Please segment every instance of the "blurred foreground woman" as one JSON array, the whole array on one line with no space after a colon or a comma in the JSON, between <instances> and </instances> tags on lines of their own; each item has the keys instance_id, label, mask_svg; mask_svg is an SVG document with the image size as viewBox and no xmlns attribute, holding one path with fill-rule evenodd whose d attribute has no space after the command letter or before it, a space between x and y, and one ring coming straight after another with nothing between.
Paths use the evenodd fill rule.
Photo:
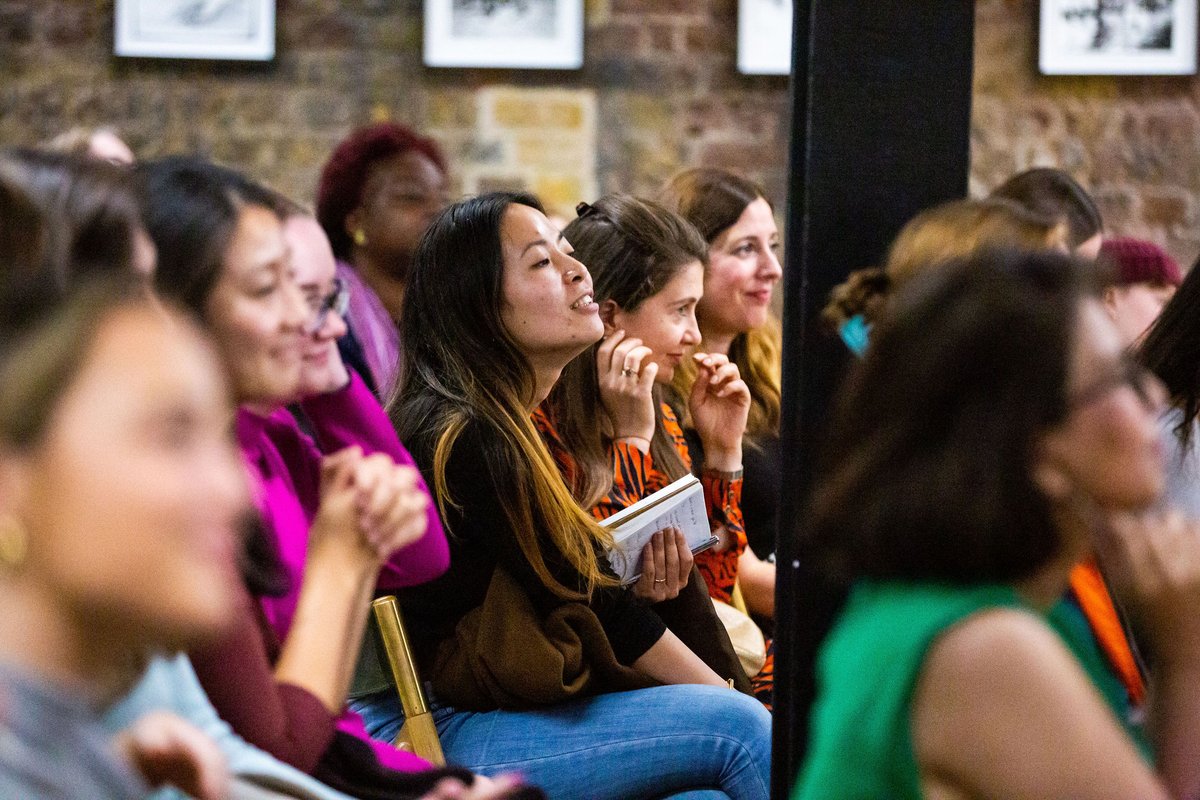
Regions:
<instances>
[{"instance_id":1,"label":"blurred foreground woman","mask_svg":"<svg viewBox=\"0 0 1200 800\"><path fill-rule=\"evenodd\" d=\"M1163 398L1159 383L1124 359L1121 340L1096 298L1084 290L1080 265L1056 254L989 254L919 276L894 299L840 400L811 508L812 549L831 575L855 583L849 602L820 655L809 752L795 798L1193 798L1200 787L1200 699L1194 689L1200 669L1200 556L1196 529L1175 518L1147 519L1144 513L1162 492L1164 464L1154 422ZM1045 622L1045 612L1062 596L1072 567L1094 552L1147 635L1159 646L1148 714L1158 770L1145 760L1079 662Z\"/></svg>"},{"instance_id":2,"label":"blurred foreground woman","mask_svg":"<svg viewBox=\"0 0 1200 800\"><path fill-rule=\"evenodd\" d=\"M237 524L248 500L237 452L228 433L233 409L213 351L193 325L119 283L103 280L59 299L10 269L3 276L0 322L0 601L4 609L0 624L0 797L143 797L149 783L170 782L201 798L225 797L224 767L213 746L186 723L163 713L145 717L112 744L96 721L102 707L128 688L153 650L184 649L216 634L231 617L239 576L236 562Z\"/></svg>"}]
</instances>

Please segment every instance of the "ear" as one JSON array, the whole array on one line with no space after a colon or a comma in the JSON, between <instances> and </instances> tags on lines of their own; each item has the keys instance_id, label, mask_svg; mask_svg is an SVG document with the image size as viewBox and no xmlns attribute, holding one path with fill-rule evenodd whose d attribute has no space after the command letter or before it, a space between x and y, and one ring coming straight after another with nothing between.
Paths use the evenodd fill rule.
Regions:
<instances>
[{"instance_id":1,"label":"ear","mask_svg":"<svg viewBox=\"0 0 1200 800\"><path fill-rule=\"evenodd\" d=\"M344 231L352 240L356 230L360 230L362 223L363 211L360 205L347 214L344 220Z\"/></svg>"},{"instance_id":2,"label":"ear","mask_svg":"<svg viewBox=\"0 0 1200 800\"><path fill-rule=\"evenodd\" d=\"M1104 289L1101 300L1105 310L1111 319L1115 321L1117 317L1117 305L1118 287L1109 286Z\"/></svg>"},{"instance_id":3,"label":"ear","mask_svg":"<svg viewBox=\"0 0 1200 800\"><path fill-rule=\"evenodd\" d=\"M624 313L620 306L612 299L606 299L600 303L600 316L605 328L605 334L607 335L623 327L622 323L624 315Z\"/></svg>"},{"instance_id":4,"label":"ear","mask_svg":"<svg viewBox=\"0 0 1200 800\"><path fill-rule=\"evenodd\" d=\"M1053 440L1043 439L1036 448L1034 463L1031 470L1031 476L1034 483L1048 499L1055 503L1068 500L1074 494L1074 482L1062 458L1058 456L1056 444Z\"/></svg>"}]
</instances>

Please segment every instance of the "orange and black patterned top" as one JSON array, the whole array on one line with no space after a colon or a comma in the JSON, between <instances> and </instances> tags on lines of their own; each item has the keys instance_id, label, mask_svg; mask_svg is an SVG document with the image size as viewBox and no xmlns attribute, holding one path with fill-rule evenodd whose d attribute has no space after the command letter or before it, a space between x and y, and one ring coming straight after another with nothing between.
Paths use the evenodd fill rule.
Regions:
<instances>
[{"instance_id":1,"label":"orange and black patterned top","mask_svg":"<svg viewBox=\"0 0 1200 800\"><path fill-rule=\"evenodd\" d=\"M741 478L729 480L716 473L703 472L701 480L712 529L724 528L733 545L720 552L710 549L696 555L695 563L706 582L711 596L726 603L731 601L733 588L737 578L738 560L747 545L740 506L742 483ZM671 483L671 477L655 467L651 455L626 442L615 442L610 445L614 480L612 489L590 512L598 521L607 518ZM533 413L533 420L569 486L574 484L575 460L562 441L551 418L541 406ZM685 437L676 415L668 404L662 403L663 428L670 436L686 467L690 469L691 465Z\"/></svg>"},{"instance_id":2,"label":"orange and black patterned top","mask_svg":"<svg viewBox=\"0 0 1200 800\"><path fill-rule=\"evenodd\" d=\"M730 604L738 573L738 561L747 544L741 509L742 478L729 480L714 472L702 472L701 479L712 529L725 528L733 545L720 552L710 549L695 556L695 564L706 582L710 597ZM607 518L669 484L671 477L654 466L652 457L627 442L613 442L610 446L614 481L611 491L590 511L598 521ZM533 420L568 485L573 487L577 465L544 408L540 407L533 413ZM773 707L774 649L772 640L767 640L766 662L760 672L750 678L754 694L769 710ZM672 408L664 402L661 406L664 429L670 436L685 466L691 470L691 461L684 433Z\"/></svg>"}]
</instances>

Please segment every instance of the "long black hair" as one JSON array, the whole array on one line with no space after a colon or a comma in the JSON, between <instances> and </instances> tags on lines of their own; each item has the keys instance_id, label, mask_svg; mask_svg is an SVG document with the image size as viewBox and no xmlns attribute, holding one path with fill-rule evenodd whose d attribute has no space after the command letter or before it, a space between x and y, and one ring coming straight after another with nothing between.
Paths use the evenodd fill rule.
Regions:
<instances>
[{"instance_id":1,"label":"long black hair","mask_svg":"<svg viewBox=\"0 0 1200 800\"><path fill-rule=\"evenodd\" d=\"M405 296L400 332L404 347L401 387L388 409L393 422L433 489L444 519L455 504L446 476L450 456L468 427L480 450L473 455L483 461L503 498L507 527L536 573L550 590L567 599L589 594L597 586L615 586L615 579L600 568L596 546L610 547L612 538L573 499L529 416L537 386L532 368L502 320L504 266L501 233L504 217L514 205L543 210L538 200L527 194L495 192L454 203L437 217L419 242ZM564 586L551 575L542 549L550 543L582 578L583 586Z\"/></svg>"}]
</instances>

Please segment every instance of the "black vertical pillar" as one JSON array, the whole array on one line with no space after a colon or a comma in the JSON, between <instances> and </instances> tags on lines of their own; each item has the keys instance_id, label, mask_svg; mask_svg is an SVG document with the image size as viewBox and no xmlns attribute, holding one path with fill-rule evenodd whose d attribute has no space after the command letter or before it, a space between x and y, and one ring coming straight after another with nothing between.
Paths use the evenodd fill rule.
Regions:
<instances>
[{"instance_id":1,"label":"black vertical pillar","mask_svg":"<svg viewBox=\"0 0 1200 800\"><path fill-rule=\"evenodd\" d=\"M899 227L920 209L967 194L974 15L974 0L795 0L789 193L787 208L782 441L784 455L783 486L778 547L776 700L772 797L786 799L806 749L809 711L814 695L814 656L842 600L834 589L821 584L804 555L802 533L804 496L811 479L811 456L822 429L827 404L849 355L840 341L821 332L818 317L830 290L854 269L878 264Z\"/></svg>"}]
</instances>

